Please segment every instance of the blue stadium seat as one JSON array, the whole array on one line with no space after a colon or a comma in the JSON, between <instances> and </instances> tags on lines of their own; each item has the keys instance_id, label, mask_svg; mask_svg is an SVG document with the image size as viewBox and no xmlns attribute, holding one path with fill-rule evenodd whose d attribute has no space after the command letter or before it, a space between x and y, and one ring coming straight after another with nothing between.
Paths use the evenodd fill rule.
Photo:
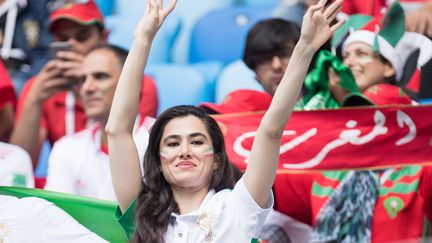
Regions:
<instances>
[{"instance_id":1,"label":"blue stadium seat","mask_svg":"<svg viewBox=\"0 0 432 243\"><path fill-rule=\"evenodd\" d=\"M169 64L159 64L155 65L151 65L146 68L145 73L153 77L157 86L159 102L158 114L170 107L178 105L196 105L201 102L210 100L210 95L207 91L207 83L203 75L196 69L189 66Z\"/></svg>"},{"instance_id":2,"label":"blue stadium seat","mask_svg":"<svg viewBox=\"0 0 432 243\"><path fill-rule=\"evenodd\" d=\"M425 98L423 99L419 99L420 104L431 105L432 105L432 98Z\"/></svg>"},{"instance_id":3,"label":"blue stadium seat","mask_svg":"<svg viewBox=\"0 0 432 243\"><path fill-rule=\"evenodd\" d=\"M268 4L272 4L276 5L282 1L278 0L232 0L233 2L233 4L242 5L253 5Z\"/></svg>"},{"instance_id":4,"label":"blue stadium seat","mask_svg":"<svg viewBox=\"0 0 432 243\"><path fill-rule=\"evenodd\" d=\"M198 62L206 60L217 60L227 64L241 58L247 33L254 24L260 20L270 18L274 5L252 5L248 6L234 6L221 8L212 11L198 20L192 30L189 49L189 62Z\"/></svg>"},{"instance_id":5,"label":"blue stadium seat","mask_svg":"<svg viewBox=\"0 0 432 243\"><path fill-rule=\"evenodd\" d=\"M51 147L48 141L44 141L43 146L42 146L38 162L38 164L35 170L35 176L43 178L47 176L48 162L51 150Z\"/></svg>"},{"instance_id":6,"label":"blue stadium seat","mask_svg":"<svg viewBox=\"0 0 432 243\"><path fill-rule=\"evenodd\" d=\"M96 3L102 12L104 16L108 16L111 15L114 7L115 0L95 0Z\"/></svg>"},{"instance_id":7,"label":"blue stadium seat","mask_svg":"<svg viewBox=\"0 0 432 243\"><path fill-rule=\"evenodd\" d=\"M224 68L219 76L218 80L216 81L215 102L219 104L223 102L224 98L233 91L240 89L250 89L255 90L264 91L262 87L255 79L255 74L244 64L242 60L237 60Z\"/></svg>"},{"instance_id":8,"label":"blue stadium seat","mask_svg":"<svg viewBox=\"0 0 432 243\"><path fill-rule=\"evenodd\" d=\"M180 17L172 13L166 20L164 24L158 32L152 46L149 58L149 63L168 63L172 61L172 51L174 43L181 29L181 22ZM106 18L106 25L110 32L108 39L109 43L117 45L129 50L132 44L135 28L141 16L137 15L126 16L120 15L113 15Z\"/></svg>"},{"instance_id":9,"label":"blue stadium seat","mask_svg":"<svg viewBox=\"0 0 432 243\"><path fill-rule=\"evenodd\" d=\"M224 66L223 63L216 61L205 61L207 62L202 62L191 64L188 65L192 67L200 72L204 77L206 81L207 86L206 91L207 95L205 96L208 98L207 102L213 102L215 97L215 88L216 82Z\"/></svg>"},{"instance_id":10,"label":"blue stadium seat","mask_svg":"<svg viewBox=\"0 0 432 243\"><path fill-rule=\"evenodd\" d=\"M146 5L147 1L145 0L115 0L114 9L114 13L115 15L128 16L142 16L144 12Z\"/></svg>"}]
</instances>

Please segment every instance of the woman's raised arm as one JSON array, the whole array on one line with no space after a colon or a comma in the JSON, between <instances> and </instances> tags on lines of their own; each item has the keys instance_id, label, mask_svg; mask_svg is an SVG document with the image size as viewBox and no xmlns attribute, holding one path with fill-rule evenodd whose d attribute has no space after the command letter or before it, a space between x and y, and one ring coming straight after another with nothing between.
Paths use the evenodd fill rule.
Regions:
<instances>
[{"instance_id":1,"label":"woman's raised arm","mask_svg":"<svg viewBox=\"0 0 432 243\"><path fill-rule=\"evenodd\" d=\"M321 0L319 3L310 7L303 18L303 22L301 32L301 37L294 50L284 75L276 91L271 104L260 123L252 148L244 178L245 185L256 202L262 207L266 207L270 191L273 184L279 159L279 152L281 139L284 129L299 95L302 84L313 55L332 35L343 23L341 20L331 27L331 23L339 11L340 11L342 0L337 0L324 10L327 0Z\"/></svg>"},{"instance_id":2,"label":"woman's raised arm","mask_svg":"<svg viewBox=\"0 0 432 243\"><path fill-rule=\"evenodd\" d=\"M114 97L108 121L105 129L108 136L109 156L112 179L114 188L119 204L121 210L124 211L138 195L141 189L142 183L142 178L138 153L132 135L133 126L136 118L140 96L140 92L142 84L142 76L146 65L152 42L156 33L168 15L174 8L177 1L173 0L166 8L163 8L163 0L148 0L145 12L137 26L134 35L134 40L128 56L123 67Z\"/></svg>"}]
</instances>

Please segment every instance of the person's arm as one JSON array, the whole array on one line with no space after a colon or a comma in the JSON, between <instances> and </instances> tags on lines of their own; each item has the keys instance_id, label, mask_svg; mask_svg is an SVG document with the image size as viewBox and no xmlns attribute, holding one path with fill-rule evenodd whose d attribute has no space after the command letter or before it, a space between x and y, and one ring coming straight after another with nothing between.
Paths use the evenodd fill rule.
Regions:
<instances>
[{"instance_id":1,"label":"person's arm","mask_svg":"<svg viewBox=\"0 0 432 243\"><path fill-rule=\"evenodd\" d=\"M43 142L47 136L47 131L45 128L41 128L40 121L42 114L42 110L44 102L53 95L58 92L66 90L70 88L70 81L60 76L62 74L62 70L58 67L59 63L56 59L47 63L28 89L25 97L21 97L18 106L18 118L11 136L10 143L17 145L21 147L28 152L32 160L34 168L36 167L41 147Z\"/></svg>"},{"instance_id":2,"label":"person's arm","mask_svg":"<svg viewBox=\"0 0 432 243\"><path fill-rule=\"evenodd\" d=\"M318 4L310 7L304 16L300 39L294 50L288 66L282 79L276 91L271 104L269 108L262 119L253 144L247 168L244 177L244 182L249 192L257 203L262 207L266 207L270 193L274 180L279 158L279 152L281 139L284 129L296 102L305 76L314 53L332 36L333 32L343 24L343 21L339 21L336 25L330 26L331 22L339 11L342 0L337 0L325 10L323 8L327 0L321 0Z\"/></svg>"},{"instance_id":3,"label":"person's arm","mask_svg":"<svg viewBox=\"0 0 432 243\"><path fill-rule=\"evenodd\" d=\"M112 179L115 192L122 212L125 210L138 195L142 186L142 176L140 170L140 162L137 149L132 136L132 131L134 123L138 110L140 92L142 87L142 77L144 69L146 65L152 42L157 31L160 27L164 20L175 7L176 0L173 0L166 8L162 8L163 0L148 0L144 16L141 19L134 33L134 40L128 56L124 65L114 97L108 121L105 129L108 136L109 156Z\"/></svg>"}]
</instances>

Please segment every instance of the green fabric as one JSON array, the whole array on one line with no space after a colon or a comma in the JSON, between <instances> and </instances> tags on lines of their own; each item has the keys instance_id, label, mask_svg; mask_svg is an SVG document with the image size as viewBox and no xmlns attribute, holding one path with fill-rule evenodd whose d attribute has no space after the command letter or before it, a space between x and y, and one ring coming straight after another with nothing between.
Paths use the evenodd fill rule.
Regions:
<instances>
[{"instance_id":1,"label":"green fabric","mask_svg":"<svg viewBox=\"0 0 432 243\"><path fill-rule=\"evenodd\" d=\"M28 197L36 197L44 199L53 203L76 219L79 223L106 240L113 243L122 242L128 242L124 232L113 216L117 205L113 202L84 197L68 194L37 189L14 187L0 187L0 195L5 195L14 196L19 198Z\"/></svg>"},{"instance_id":2,"label":"green fabric","mask_svg":"<svg viewBox=\"0 0 432 243\"><path fill-rule=\"evenodd\" d=\"M313 184L312 189L312 193L314 196L321 197L327 197L331 195L334 191L334 189L330 186L323 186L318 183L319 182L314 181Z\"/></svg>"},{"instance_id":3,"label":"green fabric","mask_svg":"<svg viewBox=\"0 0 432 243\"><path fill-rule=\"evenodd\" d=\"M373 17L368 15L354 14L356 15L351 15L345 23L337 30L335 32L333 35L331 42L331 46L334 47L338 46L350 32L350 30L358 30L371 20Z\"/></svg>"},{"instance_id":4,"label":"green fabric","mask_svg":"<svg viewBox=\"0 0 432 243\"><path fill-rule=\"evenodd\" d=\"M356 84L352 72L347 66L343 64L341 60L331 54L329 51L324 50L320 52L316 62L316 68L307 75L305 79L304 84L308 91L301 101L296 104L296 110L302 109L306 110L339 108L340 106L338 102L333 97L329 85L328 69L331 67L336 74L340 76L340 81L339 85L344 89L350 92L350 95L356 94L362 96L357 85Z\"/></svg>"},{"instance_id":5,"label":"green fabric","mask_svg":"<svg viewBox=\"0 0 432 243\"><path fill-rule=\"evenodd\" d=\"M127 236L128 239L131 239L132 236L135 231L136 227L135 220L135 212L137 198L127 209L123 215L119 207L118 206L115 212L115 217L125 232Z\"/></svg>"},{"instance_id":6,"label":"green fabric","mask_svg":"<svg viewBox=\"0 0 432 243\"><path fill-rule=\"evenodd\" d=\"M404 34L405 30L405 18L404 11L401 5L396 0L392 5L389 10L385 15L381 22L383 26L381 30L379 31L378 35L384 38L391 46L395 47Z\"/></svg>"}]
</instances>

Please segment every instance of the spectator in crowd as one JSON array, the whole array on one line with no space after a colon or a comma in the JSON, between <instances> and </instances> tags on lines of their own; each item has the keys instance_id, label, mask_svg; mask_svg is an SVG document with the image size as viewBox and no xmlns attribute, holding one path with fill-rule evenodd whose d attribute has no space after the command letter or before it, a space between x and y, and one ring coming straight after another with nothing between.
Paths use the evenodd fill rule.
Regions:
<instances>
[{"instance_id":1,"label":"spectator in crowd","mask_svg":"<svg viewBox=\"0 0 432 243\"><path fill-rule=\"evenodd\" d=\"M14 125L14 117L16 102L16 98L15 91L8 73L4 66L2 61L0 61L0 125L0 141L7 142L9 141L9 137L12 132Z\"/></svg>"},{"instance_id":2,"label":"spectator in crowd","mask_svg":"<svg viewBox=\"0 0 432 243\"><path fill-rule=\"evenodd\" d=\"M277 18L274 18L260 21L251 28L247 35L243 55L243 61L246 66L254 72L256 81L261 85L265 92L272 96L280 82L289 62L293 49L293 48L299 39L299 28L292 22ZM236 92L235 96L239 97L242 92ZM237 110L241 107L247 108L248 104L244 106L240 106L234 110ZM326 44L320 49L329 49ZM253 94L246 91L245 95L249 96ZM229 93L225 99L225 100L232 95ZM242 99L241 98L236 101L245 100L249 98ZM299 97L303 96L303 91L302 93ZM251 110L242 110L246 112ZM309 69L313 68L312 64Z\"/></svg>"},{"instance_id":3,"label":"spectator in crowd","mask_svg":"<svg viewBox=\"0 0 432 243\"><path fill-rule=\"evenodd\" d=\"M50 0L30 0L6 1L2 0L0 3L1 8L9 10L0 17L0 44L2 51L1 55L12 78L17 94L19 94L23 86L27 80L38 73L46 63L50 60L49 45L51 41L51 37L48 30L49 20L49 12L48 7ZM15 9L17 15L14 17Z\"/></svg>"},{"instance_id":4,"label":"spectator in crowd","mask_svg":"<svg viewBox=\"0 0 432 243\"><path fill-rule=\"evenodd\" d=\"M55 58L46 64L40 73L26 84L18 102L17 122L11 138L11 143L21 146L29 153L35 166L38 160L41 146L46 139L52 144L66 134L72 134L85 128L87 123L91 123L85 115L78 98L78 84L82 74L81 64L85 54L94 47L106 42L108 33L104 28L103 17L93 0L85 1L65 1L53 1L49 29L53 36L54 41L66 42L70 46L69 50L61 51L56 54ZM157 108L157 98L154 84L151 78L145 77L144 81L140 111L141 116L155 116Z\"/></svg>"},{"instance_id":5,"label":"spectator in crowd","mask_svg":"<svg viewBox=\"0 0 432 243\"><path fill-rule=\"evenodd\" d=\"M57 141L54 145L49 158L47 181L46 189L102 199L116 201L112 185L111 175L109 167L107 143L107 136L104 130L109 114L114 94L124 62L127 56L127 51L115 46L103 45L91 50L83 61L83 77L80 92L86 116L96 123L90 127L75 134L66 136ZM134 137L141 159L148 142L148 132L155 119L148 117L138 117L135 124Z\"/></svg>"},{"instance_id":6,"label":"spectator in crowd","mask_svg":"<svg viewBox=\"0 0 432 243\"><path fill-rule=\"evenodd\" d=\"M129 236L135 231L133 242L149 241L154 242L172 242L183 236L187 242L218 241L232 241L245 242L258 237L263 223L271 205L271 189L276 170L279 153L280 138L299 94L302 82L314 53L332 34L342 23L329 27L340 7L341 1L337 1L324 11L325 0L311 7L305 15L302 36L293 51L291 61L273 98L272 102L259 127L246 172L233 189L234 183L224 146L222 134L216 122L201 109L190 106L179 106L171 108L159 116L151 130L149 147L146 153L144 163L144 181L139 171L139 157L132 139L132 131L133 123L138 107L140 81L139 76L145 67L153 37L165 18L174 7L176 0L163 9L163 0L153 0L148 2L145 13L135 32L135 39L120 78L106 130L107 130L114 187L119 201L119 219Z\"/></svg>"},{"instance_id":7,"label":"spectator in crowd","mask_svg":"<svg viewBox=\"0 0 432 243\"><path fill-rule=\"evenodd\" d=\"M274 190L276 199L275 206L276 210L308 224L314 227L309 242L380 242L414 240L418 240L425 236L427 227L432 219L432 191L430 186L432 182L432 168L414 165L375 171L371 170L361 171L333 171L325 173L314 173L298 175L278 175L275 180ZM404 22L397 21L404 13L397 3L389 11L385 22L375 21L381 19L366 18L369 28L365 28L352 32L343 45L345 63L352 69L354 74L351 78L358 84L358 88L371 104L379 105L400 104L410 105L412 101L398 86L389 84L400 77L400 64L396 58L400 58L397 48L393 47L390 43L395 44L394 39L387 39L386 33L392 33L391 37L396 38L398 46L407 40L403 48L408 49L415 43L415 38L422 35L404 33ZM379 48L374 50L374 38L378 38ZM342 29L353 24L351 18ZM363 26L358 21L353 26ZM403 38L397 38L398 34L402 34ZM376 29L384 30L377 34ZM392 29L399 26L402 30ZM404 222L410 222L409 226Z\"/></svg>"},{"instance_id":8,"label":"spectator in crowd","mask_svg":"<svg viewBox=\"0 0 432 243\"><path fill-rule=\"evenodd\" d=\"M273 210L269 214L261 233L261 238L267 242L272 243L307 242L309 234L311 230L310 226L278 212ZM272 97L269 93L253 90L237 90L230 93L221 104L207 103L201 103L200 106L205 109L208 114L220 114L239 113L247 111L264 111L268 109L272 101Z\"/></svg>"},{"instance_id":9,"label":"spectator in crowd","mask_svg":"<svg viewBox=\"0 0 432 243\"><path fill-rule=\"evenodd\" d=\"M31 161L29 156L24 150L17 146L1 142L0 143L0 186L13 186L30 187L30 188L34 187L34 182L33 169Z\"/></svg>"},{"instance_id":10,"label":"spectator in crowd","mask_svg":"<svg viewBox=\"0 0 432 243\"><path fill-rule=\"evenodd\" d=\"M0 60L0 186L15 186L34 187L33 169L31 161L28 154L23 150L17 146L6 143L13 128L14 122L14 111L16 103L16 98L14 88L6 69Z\"/></svg>"},{"instance_id":11,"label":"spectator in crowd","mask_svg":"<svg viewBox=\"0 0 432 243\"><path fill-rule=\"evenodd\" d=\"M271 19L258 22L248 33L247 36L243 56L243 60L247 67L254 71L256 79L267 93L273 96L279 84L286 69L295 46L299 39L300 34L299 30L294 23L279 19Z\"/></svg>"},{"instance_id":12,"label":"spectator in crowd","mask_svg":"<svg viewBox=\"0 0 432 243\"><path fill-rule=\"evenodd\" d=\"M432 0L399 0L399 2L406 12L406 30L412 32L416 32L427 36L432 37ZM351 0L349 1L345 1L342 7L342 13L349 15L358 14L363 14L373 16L378 16L382 14L383 9L390 7L394 0Z\"/></svg>"},{"instance_id":13,"label":"spectator in crowd","mask_svg":"<svg viewBox=\"0 0 432 243\"><path fill-rule=\"evenodd\" d=\"M401 81L401 85L408 91L411 97L420 98L432 98L432 82L430 82L430 77L432 74L432 59L420 69L416 69L416 62L419 54L415 51L410 57L404 68L404 75ZM405 17L406 19L405 23L406 31L415 32L422 34L432 39L432 0L400 0L398 1L406 12ZM354 0L350 1L345 1L342 7L342 11L345 15L362 14L373 16L377 16L390 7L394 0Z\"/></svg>"},{"instance_id":14,"label":"spectator in crowd","mask_svg":"<svg viewBox=\"0 0 432 243\"><path fill-rule=\"evenodd\" d=\"M0 242L4 243L27 242L59 242L70 243L74 242L93 243L101 243L106 241L80 224L68 214L56 206L52 203L40 198L32 197L17 198L12 196L0 195Z\"/></svg>"},{"instance_id":15,"label":"spectator in crowd","mask_svg":"<svg viewBox=\"0 0 432 243\"><path fill-rule=\"evenodd\" d=\"M399 85L403 75L405 63L410 55L419 49L419 55L416 66L421 67L427 63L432 57L432 42L424 35L412 32L406 32L404 28L404 11L398 3L394 3L386 14L373 18L372 16L356 15L351 17L343 30L336 33L334 44L340 43L349 30L356 30L350 33L342 45L342 50L343 62L352 72L353 76L344 76L344 78L353 77L355 81L355 84L360 92L364 92L370 87L378 84ZM343 103L346 96L347 90L341 89L341 78L335 72L329 71L329 83L333 95L339 103ZM376 29L381 30L375 35ZM348 80L342 80L346 83Z\"/></svg>"}]
</instances>

